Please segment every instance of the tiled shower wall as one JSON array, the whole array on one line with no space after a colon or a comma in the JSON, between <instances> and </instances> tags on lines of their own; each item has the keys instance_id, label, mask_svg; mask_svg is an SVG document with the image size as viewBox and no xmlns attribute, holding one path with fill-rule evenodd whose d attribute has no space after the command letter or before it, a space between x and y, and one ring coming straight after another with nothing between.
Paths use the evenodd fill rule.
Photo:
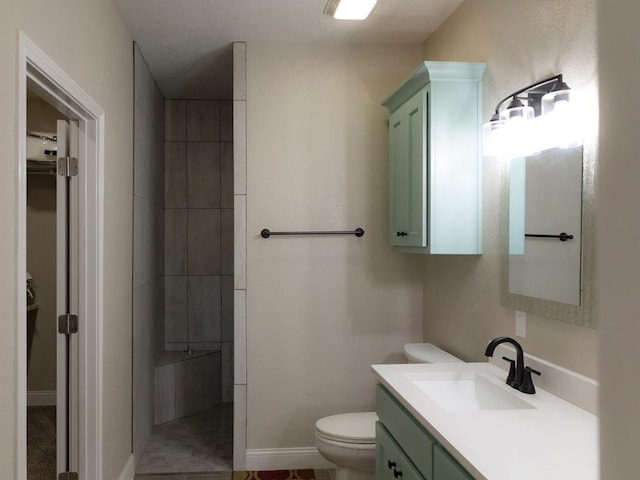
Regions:
<instances>
[{"instance_id":1,"label":"tiled shower wall","mask_svg":"<svg viewBox=\"0 0 640 480\"><path fill-rule=\"evenodd\" d=\"M167 100L165 104L165 218L164 283L165 293L164 334L165 350L221 350L221 364L222 402L233 401L233 200L233 101L197 100Z\"/></svg>"},{"instance_id":2,"label":"tiled shower wall","mask_svg":"<svg viewBox=\"0 0 640 480\"><path fill-rule=\"evenodd\" d=\"M164 349L163 328L164 298L163 283L164 179L164 98L150 73L138 47L134 44L134 130L133 265L133 373L133 448L136 456L140 455L151 434L154 423L154 368Z\"/></svg>"}]
</instances>

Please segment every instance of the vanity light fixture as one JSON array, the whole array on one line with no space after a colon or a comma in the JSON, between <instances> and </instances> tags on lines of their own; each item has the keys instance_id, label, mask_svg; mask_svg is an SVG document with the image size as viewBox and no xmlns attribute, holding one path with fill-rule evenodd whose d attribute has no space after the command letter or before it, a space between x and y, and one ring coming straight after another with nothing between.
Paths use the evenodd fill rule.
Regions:
<instances>
[{"instance_id":1,"label":"vanity light fixture","mask_svg":"<svg viewBox=\"0 0 640 480\"><path fill-rule=\"evenodd\" d=\"M498 103L490 120L484 125L485 155L505 155L509 157L526 156L549 148L574 146L581 143L570 103L571 90L559 74L523 88L507 96Z\"/></svg>"},{"instance_id":2,"label":"vanity light fixture","mask_svg":"<svg viewBox=\"0 0 640 480\"><path fill-rule=\"evenodd\" d=\"M332 16L336 19L341 20L362 20L366 19L373 9L377 1L378 0L328 0L323 13Z\"/></svg>"}]
</instances>

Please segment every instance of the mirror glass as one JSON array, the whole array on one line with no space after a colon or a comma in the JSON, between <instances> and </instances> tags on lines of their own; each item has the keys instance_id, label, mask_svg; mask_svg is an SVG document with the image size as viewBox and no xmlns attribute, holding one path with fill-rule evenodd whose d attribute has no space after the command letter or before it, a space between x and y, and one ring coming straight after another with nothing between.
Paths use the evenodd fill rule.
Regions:
<instances>
[{"instance_id":1,"label":"mirror glass","mask_svg":"<svg viewBox=\"0 0 640 480\"><path fill-rule=\"evenodd\" d=\"M508 289L510 293L572 305L580 305L582 285L581 278L583 149L579 146L570 148L553 148L528 157L511 159L509 173L509 224Z\"/></svg>"}]
</instances>

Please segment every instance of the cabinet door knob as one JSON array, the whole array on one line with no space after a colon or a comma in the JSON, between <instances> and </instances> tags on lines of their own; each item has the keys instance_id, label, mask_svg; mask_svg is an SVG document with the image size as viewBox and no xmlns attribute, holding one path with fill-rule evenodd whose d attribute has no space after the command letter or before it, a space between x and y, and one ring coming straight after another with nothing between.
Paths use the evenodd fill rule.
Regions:
<instances>
[{"instance_id":1,"label":"cabinet door knob","mask_svg":"<svg viewBox=\"0 0 640 480\"><path fill-rule=\"evenodd\" d=\"M387 464L389 469L393 469L396 465L396 462L393 462L390 460L389 459Z\"/></svg>"},{"instance_id":2,"label":"cabinet door knob","mask_svg":"<svg viewBox=\"0 0 640 480\"><path fill-rule=\"evenodd\" d=\"M398 470L393 469L395 470L393 472L395 478L403 477L402 476L402 471Z\"/></svg>"},{"instance_id":3,"label":"cabinet door knob","mask_svg":"<svg viewBox=\"0 0 640 480\"><path fill-rule=\"evenodd\" d=\"M407 236L407 232L398 232L396 234L398 237L402 237Z\"/></svg>"}]
</instances>

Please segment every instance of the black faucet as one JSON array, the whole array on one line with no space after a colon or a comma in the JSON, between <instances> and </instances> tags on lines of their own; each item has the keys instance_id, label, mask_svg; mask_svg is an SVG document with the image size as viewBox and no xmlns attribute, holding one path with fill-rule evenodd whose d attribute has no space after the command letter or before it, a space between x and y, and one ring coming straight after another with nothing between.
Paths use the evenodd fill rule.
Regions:
<instances>
[{"instance_id":1,"label":"black faucet","mask_svg":"<svg viewBox=\"0 0 640 480\"><path fill-rule=\"evenodd\" d=\"M515 347L517 356L515 361L504 356L503 359L510 362L510 368L506 383L513 388L527 394L531 394L535 393L535 388L531 377L531 373L539 374L541 373L529 367L525 367L523 350L520 344L512 338L508 337L498 337L491 341L488 345L485 351L485 356L492 357L495 349L500 343L510 343Z\"/></svg>"}]
</instances>

